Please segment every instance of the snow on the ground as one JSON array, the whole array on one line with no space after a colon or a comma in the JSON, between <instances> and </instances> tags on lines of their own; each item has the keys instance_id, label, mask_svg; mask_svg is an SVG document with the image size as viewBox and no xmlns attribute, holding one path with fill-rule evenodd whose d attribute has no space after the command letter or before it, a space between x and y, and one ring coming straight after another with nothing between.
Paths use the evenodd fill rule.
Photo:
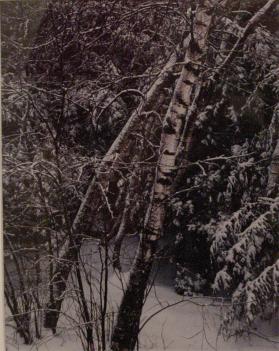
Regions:
<instances>
[{"instance_id":1,"label":"snow on the ground","mask_svg":"<svg viewBox=\"0 0 279 351\"><path fill-rule=\"evenodd\" d=\"M218 334L220 319L226 307L218 305L210 298L196 297L183 297L176 294L170 285L158 285L163 281L159 279L150 291L144 306L141 322L142 329L140 335L140 351L146 351L150 350L193 351L201 350L206 351L212 350L225 351L264 351L279 350L279 320L263 326L259 329L263 333L263 337L254 336L249 339L234 340L224 341ZM77 334L78 326L81 322L78 315L75 295L70 288L69 293L63 304L63 313L60 318L56 337L52 335L50 331L44 330L44 337L33 344L28 346L22 344L19 336L15 334L10 316L7 318L8 326L6 326L6 351L13 351L78 351L83 349L79 338ZM125 285L128 279L128 272L119 275L110 271L109 284L109 312L116 311L121 299ZM87 246L87 251L82 253L89 258L89 252L92 252L89 261L95 269L99 263L91 260L98 256L92 247ZM157 314L155 313L166 307L168 307Z\"/></svg>"},{"instance_id":2,"label":"snow on the ground","mask_svg":"<svg viewBox=\"0 0 279 351\"><path fill-rule=\"evenodd\" d=\"M162 286L155 286L150 292L143 310L142 326L150 316L164 307L176 303L178 304L168 308L156 315L145 324L140 335L140 350L144 351L151 350L195 351L198 350L242 351L258 351L279 350L279 345L278 330L273 330L273 335L265 334L265 338L269 336L271 340L276 340L276 332L278 344L270 342L262 338L256 337L244 340L230 340L226 342L220 337L218 338L219 317L222 312L222 307L213 305L212 300L199 297L189 298L178 296L170 287ZM74 330L74 326L64 318L62 317L60 323L60 329L57 336L53 336L50 332L41 340L37 341L34 345L30 346L22 345L18 336L16 341L12 327L6 327L7 342L6 345L7 351L12 351L16 350L25 351L37 350L42 351L72 351L81 350L81 344ZM114 274L110 279L110 297L115 305L120 301L122 293L121 285L118 277ZM71 315L74 315L73 303L69 300L64 303L64 312L68 314L71 309Z\"/></svg>"}]
</instances>

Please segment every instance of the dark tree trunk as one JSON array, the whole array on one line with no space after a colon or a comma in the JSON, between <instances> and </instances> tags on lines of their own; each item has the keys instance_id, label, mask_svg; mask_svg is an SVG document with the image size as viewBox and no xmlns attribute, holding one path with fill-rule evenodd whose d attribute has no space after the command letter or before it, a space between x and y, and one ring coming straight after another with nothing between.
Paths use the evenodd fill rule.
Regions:
<instances>
[{"instance_id":1,"label":"dark tree trunk","mask_svg":"<svg viewBox=\"0 0 279 351\"><path fill-rule=\"evenodd\" d=\"M140 326L140 318L144 302L145 293L149 278L153 260L146 260L147 254L152 256L156 253L157 242L146 242L146 241L141 244L131 273L129 283L122 300L119 311L118 316L112 338L112 343L111 347L113 351L135 350L134 349L136 345Z\"/></svg>"},{"instance_id":2,"label":"dark tree trunk","mask_svg":"<svg viewBox=\"0 0 279 351\"><path fill-rule=\"evenodd\" d=\"M59 269L56 269L55 275L52 282L49 283L53 285L54 295L49 303L47 304L45 313L44 324L44 328L50 328L56 334L56 328L61 308L63 302L69 275L72 269L73 264L75 263L81 246L81 240L76 240L76 242L71 244L65 255L63 255L63 259L59 261L58 265Z\"/></svg>"}]
</instances>

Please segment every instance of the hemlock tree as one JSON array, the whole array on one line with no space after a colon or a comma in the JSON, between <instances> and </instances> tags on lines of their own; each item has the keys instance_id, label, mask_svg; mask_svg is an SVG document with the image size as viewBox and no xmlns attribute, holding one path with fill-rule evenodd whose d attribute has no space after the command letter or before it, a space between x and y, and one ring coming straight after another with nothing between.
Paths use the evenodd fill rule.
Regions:
<instances>
[{"instance_id":1,"label":"hemlock tree","mask_svg":"<svg viewBox=\"0 0 279 351\"><path fill-rule=\"evenodd\" d=\"M269 174L266 184L266 192L258 195L254 202L245 201L239 210L223 222L218 223L211 247L212 254L221 269L216 275L214 287L217 292L222 292L232 296L232 307L225 317L222 327L223 334L227 336L249 332L249 328L259 317L272 316L276 311L276 302L279 282L278 269L278 220L279 214L278 191L279 178L278 167L278 105L274 113L268 135L267 151L271 156L271 161L269 169Z\"/></svg>"}]
</instances>

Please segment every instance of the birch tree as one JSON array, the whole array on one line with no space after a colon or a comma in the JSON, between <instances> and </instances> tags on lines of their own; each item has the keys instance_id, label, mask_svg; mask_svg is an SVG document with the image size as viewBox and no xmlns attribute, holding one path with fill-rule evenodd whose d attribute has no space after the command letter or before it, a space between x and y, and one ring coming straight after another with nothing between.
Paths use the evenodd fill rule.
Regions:
<instances>
[{"instance_id":1,"label":"birch tree","mask_svg":"<svg viewBox=\"0 0 279 351\"><path fill-rule=\"evenodd\" d=\"M254 202L247 201L225 221L220 220L216 229L211 247L211 252L220 269L215 276L214 289L219 294L232 295L232 306L226 314L221 328L223 333L226 337L237 334L249 333L251 327L261 316L271 316L277 313L277 300L276 296L279 282L278 277L278 165L277 161L278 155L278 110L276 105L273 115L267 137L270 157L270 162L266 189L262 192L262 196L256 196Z\"/></svg>"},{"instance_id":2,"label":"birch tree","mask_svg":"<svg viewBox=\"0 0 279 351\"><path fill-rule=\"evenodd\" d=\"M165 201L171 192L177 167L176 159L182 139L188 132L191 137L190 119L192 110L196 108L201 90L202 72L200 68L206 64L203 60L207 45L206 41L213 19L215 7L221 3L215 2L215 6L211 2L203 1L198 3L196 8L191 10L194 15L190 34L185 41L185 63L175 88L171 102L165 118L161 139L159 158L154 185L151 203L146 215L144 228L141 234L141 239L133 267L131 271L128 285L121 303L116 324L112 338L112 350L133 350L137 340L141 313L143 305L144 295L155 254L158 241L161 237L165 211ZM275 5L275 1L268 1L264 7L251 19L231 50L218 69L223 69L233 58L237 50L247 37L253 27L270 8ZM186 145L190 144L186 137ZM189 152L189 147L185 149Z\"/></svg>"},{"instance_id":3,"label":"birch tree","mask_svg":"<svg viewBox=\"0 0 279 351\"><path fill-rule=\"evenodd\" d=\"M187 113L191 105L193 96L193 90L199 80L198 69L204 63L202 59L206 49L206 41L213 17L213 6L206 1L198 4L196 8L191 8L193 15L192 31L184 42L185 51L184 64L181 74L176 85L172 99L165 118L161 139L159 159L153 191L151 203L146 215L144 228L141 234L141 239L130 277L129 282L119 309L118 318L112 338L112 350L133 350L138 336L140 316L142 311L144 295L157 246L158 241L162 234L162 227L164 218L165 202L170 193L176 171L176 157L184 126Z\"/></svg>"}]
</instances>

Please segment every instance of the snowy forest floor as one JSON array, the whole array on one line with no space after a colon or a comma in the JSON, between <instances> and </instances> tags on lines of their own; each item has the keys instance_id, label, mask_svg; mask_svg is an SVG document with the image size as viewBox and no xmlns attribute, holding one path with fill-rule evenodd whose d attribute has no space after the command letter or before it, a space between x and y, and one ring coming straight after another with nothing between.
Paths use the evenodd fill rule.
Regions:
<instances>
[{"instance_id":1,"label":"snowy forest floor","mask_svg":"<svg viewBox=\"0 0 279 351\"><path fill-rule=\"evenodd\" d=\"M165 269L156 276L155 283L151 287L145 303L141 320L142 328L139 339L139 350L176 350L191 351L202 350L207 351L211 350L226 351L252 351L279 350L279 319L266 323L262 323L249 338L232 339L225 341L218 334L221 318L227 307L227 303L223 303L212 298L196 296L190 297L176 295L170 281L173 277L171 270ZM24 345L15 331L11 316L6 308L6 351L13 351L17 350L24 351L36 350L41 351L72 351L82 350L78 327L81 323L75 298L73 293L74 289L74 280L71 280L69 288L69 292L63 304L63 309L58 326L57 333L54 337L50 331L44 330L42 339L36 341L31 345ZM132 238L126 242L122 259L124 273L118 275L110 269L108 284L108 312L114 314L120 302L123 290L128 278L128 269L135 250L135 239ZM82 257L85 261L87 269L94 268L95 272L100 271L101 264L96 244L89 243L82 249ZM87 296L89 296L89 290L87 286ZM97 291L98 282L95 286Z\"/></svg>"}]
</instances>

